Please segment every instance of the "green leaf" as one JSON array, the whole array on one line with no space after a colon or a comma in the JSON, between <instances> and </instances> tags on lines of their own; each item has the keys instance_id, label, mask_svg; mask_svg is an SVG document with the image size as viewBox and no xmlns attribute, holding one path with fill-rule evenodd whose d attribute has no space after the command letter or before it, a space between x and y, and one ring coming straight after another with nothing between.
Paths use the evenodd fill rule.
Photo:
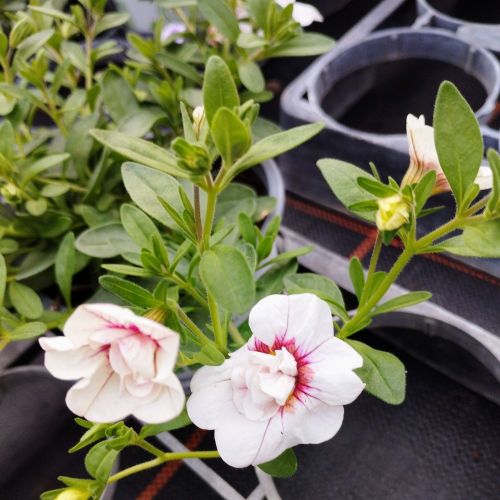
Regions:
<instances>
[{"instance_id":1,"label":"green leaf","mask_svg":"<svg viewBox=\"0 0 500 500\"><path fill-rule=\"evenodd\" d=\"M55 273L56 281L62 293L66 303L70 308L71 304L71 287L73 275L75 271L75 235L71 232L65 235L60 244L56 255L55 266Z\"/></svg>"},{"instance_id":2,"label":"green leaf","mask_svg":"<svg viewBox=\"0 0 500 500\"><path fill-rule=\"evenodd\" d=\"M202 347L200 351L196 353L192 360L195 362L203 365L214 366L218 366L222 364L225 360L224 356L216 346L212 344L207 344Z\"/></svg>"},{"instance_id":3,"label":"green leaf","mask_svg":"<svg viewBox=\"0 0 500 500\"><path fill-rule=\"evenodd\" d=\"M191 421L185 407L178 416L171 420L167 422L159 424L146 424L141 428L139 436L144 439L153 436L155 436L161 433L176 430L187 426L191 424Z\"/></svg>"},{"instance_id":4,"label":"green leaf","mask_svg":"<svg viewBox=\"0 0 500 500\"><path fill-rule=\"evenodd\" d=\"M389 353L371 348L362 342L346 339L345 341L353 347L363 358L363 366L355 371L366 385L366 391L385 402L389 404L397 405L402 403L405 398L406 374L404 365L397 357Z\"/></svg>"},{"instance_id":5,"label":"green leaf","mask_svg":"<svg viewBox=\"0 0 500 500\"><path fill-rule=\"evenodd\" d=\"M224 61L219 56L211 56L208 61L206 67L203 85L203 96L205 115L210 126L215 115L219 108L224 107L231 109L240 105L238 92L234 80L228 67Z\"/></svg>"},{"instance_id":6,"label":"green leaf","mask_svg":"<svg viewBox=\"0 0 500 500\"><path fill-rule=\"evenodd\" d=\"M479 257L485 257L496 258L500 257L500 219L493 220L483 221L467 227L463 232L463 241L468 248L472 251L471 255Z\"/></svg>"},{"instance_id":7,"label":"green leaf","mask_svg":"<svg viewBox=\"0 0 500 500\"><path fill-rule=\"evenodd\" d=\"M398 193L398 190L386 185L375 179L362 176L357 178L358 185L363 189L374 196L378 198L390 197L391 196Z\"/></svg>"},{"instance_id":8,"label":"green leaf","mask_svg":"<svg viewBox=\"0 0 500 500\"><path fill-rule=\"evenodd\" d=\"M265 90L265 80L261 70L259 66L255 62L250 61L242 63L238 66L238 72L240 79L242 83L246 88L252 92L258 93Z\"/></svg>"},{"instance_id":9,"label":"green leaf","mask_svg":"<svg viewBox=\"0 0 500 500\"><path fill-rule=\"evenodd\" d=\"M0 305L2 305L3 304L6 286L7 280L7 270L4 256L0 253Z\"/></svg>"},{"instance_id":10,"label":"green leaf","mask_svg":"<svg viewBox=\"0 0 500 500\"><path fill-rule=\"evenodd\" d=\"M357 257L353 257L350 261L349 266L349 274L353 287L356 297L360 300L365 284L365 280L364 271L361 261Z\"/></svg>"},{"instance_id":11,"label":"green leaf","mask_svg":"<svg viewBox=\"0 0 500 500\"><path fill-rule=\"evenodd\" d=\"M106 270L117 274L121 274L127 276L144 277L148 277L153 276L151 272L143 268L124 264L103 264L101 267Z\"/></svg>"},{"instance_id":12,"label":"green leaf","mask_svg":"<svg viewBox=\"0 0 500 500\"><path fill-rule=\"evenodd\" d=\"M24 185L32 179L48 169L56 166L67 160L71 156L67 153L47 155L40 159L35 161L29 165L26 169L23 169L21 185Z\"/></svg>"},{"instance_id":13,"label":"green leaf","mask_svg":"<svg viewBox=\"0 0 500 500\"><path fill-rule=\"evenodd\" d=\"M177 166L177 161L176 157L164 149L154 144L142 139L118 132L94 129L89 132L96 140L116 152L129 159L157 170L176 176L184 178L188 178L189 175Z\"/></svg>"},{"instance_id":14,"label":"green leaf","mask_svg":"<svg viewBox=\"0 0 500 500\"><path fill-rule=\"evenodd\" d=\"M297 468L297 459L295 454L292 448L290 448L273 460L262 464L258 465L259 468L268 474L274 477L285 478L293 476L296 472Z\"/></svg>"},{"instance_id":15,"label":"green leaf","mask_svg":"<svg viewBox=\"0 0 500 500\"><path fill-rule=\"evenodd\" d=\"M155 235L161 239L160 233L153 221L141 210L133 205L129 204L123 204L120 209L121 221L125 230L140 248L145 248L152 249L151 240L152 236Z\"/></svg>"},{"instance_id":16,"label":"green leaf","mask_svg":"<svg viewBox=\"0 0 500 500\"><path fill-rule=\"evenodd\" d=\"M476 177L483 158L483 142L481 132L473 111L456 87L450 82L446 81L441 84L437 97L434 112L434 135L440 164L456 199L459 209L465 208L462 204L465 193Z\"/></svg>"},{"instance_id":17,"label":"green leaf","mask_svg":"<svg viewBox=\"0 0 500 500\"><path fill-rule=\"evenodd\" d=\"M236 223L239 215L243 213L248 214L252 214L255 210L257 206L256 195L255 191L250 187L234 182L229 185L219 196L215 216L217 221L224 219L229 224Z\"/></svg>"},{"instance_id":18,"label":"green leaf","mask_svg":"<svg viewBox=\"0 0 500 500\"><path fill-rule=\"evenodd\" d=\"M332 159L322 159L316 162L321 172L334 194L345 207L349 209L357 204L367 201L376 201L375 197L360 187L358 183L358 178L363 178L375 180L375 178L363 170L349 163L340 160ZM374 212L368 212L365 210L351 210L356 214L368 220L374 220Z\"/></svg>"},{"instance_id":19,"label":"green leaf","mask_svg":"<svg viewBox=\"0 0 500 500\"><path fill-rule=\"evenodd\" d=\"M275 257L262 263L259 267L260 268L273 264L276 264L286 262L292 259L300 257L309 253L314 250L314 246L309 246L299 247L292 250L280 253Z\"/></svg>"},{"instance_id":20,"label":"green leaf","mask_svg":"<svg viewBox=\"0 0 500 500\"><path fill-rule=\"evenodd\" d=\"M43 313L43 306L40 298L36 292L26 285L16 282L11 282L8 287L9 298L13 306L20 315L30 319L38 319Z\"/></svg>"},{"instance_id":21,"label":"green leaf","mask_svg":"<svg viewBox=\"0 0 500 500\"><path fill-rule=\"evenodd\" d=\"M492 173L493 177L493 183L491 196L486 209L486 212L490 214L497 214L500 210L500 153L490 148L487 153L487 156Z\"/></svg>"},{"instance_id":22,"label":"green leaf","mask_svg":"<svg viewBox=\"0 0 500 500\"><path fill-rule=\"evenodd\" d=\"M16 63L18 58L25 60L29 59L32 55L36 54L39 50L43 48L54 34L54 30L50 29L46 29L33 34L22 41L17 48L16 57Z\"/></svg>"},{"instance_id":23,"label":"green leaf","mask_svg":"<svg viewBox=\"0 0 500 500\"><path fill-rule=\"evenodd\" d=\"M345 310L344 302L342 294L338 286L330 278L312 273L299 273L286 276L284 280L285 287L288 293L292 294L307 293L313 293L323 300L327 301L333 313L337 314L341 317L346 318L347 314Z\"/></svg>"},{"instance_id":24,"label":"green leaf","mask_svg":"<svg viewBox=\"0 0 500 500\"><path fill-rule=\"evenodd\" d=\"M227 0L198 0L198 7L203 16L223 34L230 42L236 42L240 31L237 19Z\"/></svg>"},{"instance_id":25,"label":"green leaf","mask_svg":"<svg viewBox=\"0 0 500 500\"><path fill-rule=\"evenodd\" d=\"M314 123L293 128L289 130L271 135L263 139L252 145L245 155L236 162L230 170L231 174L234 175L252 166L257 165L268 159L278 156L289 150L293 149L316 135L323 129L324 125L320 123Z\"/></svg>"},{"instance_id":26,"label":"green leaf","mask_svg":"<svg viewBox=\"0 0 500 500\"><path fill-rule=\"evenodd\" d=\"M8 159L12 158L14 151L15 137L14 130L10 121L5 119L0 125L0 152L4 157Z\"/></svg>"},{"instance_id":27,"label":"green leaf","mask_svg":"<svg viewBox=\"0 0 500 500\"><path fill-rule=\"evenodd\" d=\"M109 447L107 441L102 441L92 447L85 457L85 466L88 473L93 477L104 482L107 479L111 472L114 463L120 451Z\"/></svg>"},{"instance_id":28,"label":"green leaf","mask_svg":"<svg viewBox=\"0 0 500 500\"><path fill-rule=\"evenodd\" d=\"M249 128L234 112L227 108L223 107L216 112L212 122L211 131L214 142L224 161L224 165L228 168L249 149L252 143L252 136Z\"/></svg>"},{"instance_id":29,"label":"green leaf","mask_svg":"<svg viewBox=\"0 0 500 500\"><path fill-rule=\"evenodd\" d=\"M111 222L90 228L79 235L75 243L77 250L86 255L99 258L111 258L127 252L136 252L139 250L137 246L126 232L120 223Z\"/></svg>"},{"instance_id":30,"label":"green leaf","mask_svg":"<svg viewBox=\"0 0 500 500\"><path fill-rule=\"evenodd\" d=\"M133 201L146 213L166 226L171 228L175 227L174 220L167 213L158 198L159 196L166 201L178 214L182 214L183 210L183 205L179 193L179 184L177 180L167 174L140 164L127 162L122 165L122 174L124 185Z\"/></svg>"},{"instance_id":31,"label":"green leaf","mask_svg":"<svg viewBox=\"0 0 500 500\"><path fill-rule=\"evenodd\" d=\"M48 7L42 7L30 5L28 8L33 11L42 14L67 22L71 24L74 24L72 17L56 9Z\"/></svg>"},{"instance_id":32,"label":"green leaf","mask_svg":"<svg viewBox=\"0 0 500 500\"><path fill-rule=\"evenodd\" d=\"M394 298L389 300L377 307L373 313L375 315L382 314L401 309L412 306L430 299L432 295L431 293L424 291L415 291Z\"/></svg>"},{"instance_id":33,"label":"green leaf","mask_svg":"<svg viewBox=\"0 0 500 500\"><path fill-rule=\"evenodd\" d=\"M34 250L27 255L26 257L21 263L18 268L15 276L17 281L21 281L41 273L53 265L55 261L55 251L44 251Z\"/></svg>"},{"instance_id":34,"label":"green leaf","mask_svg":"<svg viewBox=\"0 0 500 500\"><path fill-rule=\"evenodd\" d=\"M219 245L203 253L199 267L200 275L209 293L213 295L218 303L229 312L234 313L244 313L253 305L255 297L255 286L253 276L248 262L243 254L235 248L223 245Z\"/></svg>"},{"instance_id":35,"label":"green leaf","mask_svg":"<svg viewBox=\"0 0 500 500\"><path fill-rule=\"evenodd\" d=\"M105 15L96 23L95 30L95 36L103 32L122 25L128 22L130 17L128 13L110 13Z\"/></svg>"},{"instance_id":36,"label":"green leaf","mask_svg":"<svg viewBox=\"0 0 500 500\"><path fill-rule=\"evenodd\" d=\"M115 276L106 275L99 278L99 282L102 287L125 301L133 305L145 308L153 308L161 304L153 295L153 294L144 288L132 282Z\"/></svg>"},{"instance_id":37,"label":"green leaf","mask_svg":"<svg viewBox=\"0 0 500 500\"><path fill-rule=\"evenodd\" d=\"M271 58L278 57L299 57L319 55L329 51L334 46L335 42L333 39L327 36L316 33L302 33L281 44L267 52L267 57Z\"/></svg>"},{"instance_id":38,"label":"green leaf","mask_svg":"<svg viewBox=\"0 0 500 500\"><path fill-rule=\"evenodd\" d=\"M298 266L296 258L287 262L273 266L261 276L258 279L256 283L256 301L268 295L282 292L284 288L284 280L288 275L296 273Z\"/></svg>"},{"instance_id":39,"label":"green leaf","mask_svg":"<svg viewBox=\"0 0 500 500\"><path fill-rule=\"evenodd\" d=\"M431 195L435 185L436 181L436 172L431 170L425 174L422 178L414 188L415 204L415 211L417 215L420 214L427 201Z\"/></svg>"},{"instance_id":40,"label":"green leaf","mask_svg":"<svg viewBox=\"0 0 500 500\"><path fill-rule=\"evenodd\" d=\"M178 58L165 52L155 54L155 59L160 63L170 70L177 74L181 75L195 83L201 85L203 81L202 77L196 70L193 66L189 64L182 61Z\"/></svg>"},{"instance_id":41,"label":"green leaf","mask_svg":"<svg viewBox=\"0 0 500 500\"><path fill-rule=\"evenodd\" d=\"M29 322L22 325L13 330L9 335L12 339L17 341L21 340L25 340L37 337L43 334L48 330L46 326L43 322L37 321L39 322Z\"/></svg>"},{"instance_id":42,"label":"green leaf","mask_svg":"<svg viewBox=\"0 0 500 500\"><path fill-rule=\"evenodd\" d=\"M135 95L131 87L125 79L114 69L110 69L105 72L101 82L101 94L105 105L113 121L118 124L125 118L137 112L139 108Z\"/></svg>"}]
</instances>

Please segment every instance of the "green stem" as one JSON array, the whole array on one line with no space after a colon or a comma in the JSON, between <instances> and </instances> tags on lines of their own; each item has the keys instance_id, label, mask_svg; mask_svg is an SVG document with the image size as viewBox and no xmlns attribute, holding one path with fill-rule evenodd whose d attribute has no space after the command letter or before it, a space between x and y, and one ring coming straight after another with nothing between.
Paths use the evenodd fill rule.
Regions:
<instances>
[{"instance_id":1,"label":"green stem","mask_svg":"<svg viewBox=\"0 0 500 500\"><path fill-rule=\"evenodd\" d=\"M148 452L157 457L162 457L165 453L164 451L156 447L147 441L141 438L137 438L137 440L136 445Z\"/></svg>"},{"instance_id":2,"label":"green stem","mask_svg":"<svg viewBox=\"0 0 500 500\"><path fill-rule=\"evenodd\" d=\"M245 344L246 342L239 330L233 322L229 322L229 334L234 342L238 345L241 346Z\"/></svg>"},{"instance_id":3,"label":"green stem","mask_svg":"<svg viewBox=\"0 0 500 500\"><path fill-rule=\"evenodd\" d=\"M189 283L176 274L167 275L167 279L169 279L190 294L198 303L204 307L208 307L207 302L203 296Z\"/></svg>"},{"instance_id":4,"label":"green stem","mask_svg":"<svg viewBox=\"0 0 500 500\"><path fill-rule=\"evenodd\" d=\"M354 328L364 321L366 317L370 314L373 309L383 297L393 283L395 282L399 275L414 255L414 251L412 247L407 247L400 255L389 272L376 290L374 290L372 296L360 307L358 309L352 318L344 324L339 332L339 337L344 338L350 336L355 329Z\"/></svg>"},{"instance_id":5,"label":"green stem","mask_svg":"<svg viewBox=\"0 0 500 500\"><path fill-rule=\"evenodd\" d=\"M373 251L371 257L365 284L360 300L360 304L363 304L366 299L366 294L367 290L369 290L372 283L374 274L375 274L378 261L381 251L383 242L381 233L377 231L377 235Z\"/></svg>"},{"instance_id":6,"label":"green stem","mask_svg":"<svg viewBox=\"0 0 500 500\"><path fill-rule=\"evenodd\" d=\"M182 309L182 308L177 305L176 312L179 318L190 330L196 337L202 345L205 345L211 343L210 339L207 337L205 335L201 330L189 317Z\"/></svg>"},{"instance_id":7,"label":"green stem","mask_svg":"<svg viewBox=\"0 0 500 500\"><path fill-rule=\"evenodd\" d=\"M194 213L196 232L197 240L201 242L202 236L203 231L201 218L200 201L200 194L199 187L193 184L194 204Z\"/></svg>"},{"instance_id":8,"label":"green stem","mask_svg":"<svg viewBox=\"0 0 500 500\"><path fill-rule=\"evenodd\" d=\"M86 90L90 90L92 86L93 82L93 66L92 61L93 39L93 33L94 27L90 26L88 31L85 35L86 64L85 69L85 86Z\"/></svg>"},{"instance_id":9,"label":"green stem","mask_svg":"<svg viewBox=\"0 0 500 500\"><path fill-rule=\"evenodd\" d=\"M210 292L208 292L208 305L214 331L215 342L219 348L223 353L227 353L227 332L223 329L221 325L219 311L218 306L214 298Z\"/></svg>"},{"instance_id":10,"label":"green stem","mask_svg":"<svg viewBox=\"0 0 500 500\"><path fill-rule=\"evenodd\" d=\"M123 470L109 477L108 484L116 482L126 477L145 470L156 467L166 462L170 461L194 458L203 458L201 459L217 458L221 455L216 451L198 451L196 452L168 452L152 460L141 463Z\"/></svg>"},{"instance_id":11,"label":"green stem","mask_svg":"<svg viewBox=\"0 0 500 500\"><path fill-rule=\"evenodd\" d=\"M216 205L217 199L217 191L213 187L213 185L209 185L209 189L207 191L207 203L205 219L202 236L201 245L202 250L207 250L209 247L209 242L212 230L215 214Z\"/></svg>"}]
</instances>

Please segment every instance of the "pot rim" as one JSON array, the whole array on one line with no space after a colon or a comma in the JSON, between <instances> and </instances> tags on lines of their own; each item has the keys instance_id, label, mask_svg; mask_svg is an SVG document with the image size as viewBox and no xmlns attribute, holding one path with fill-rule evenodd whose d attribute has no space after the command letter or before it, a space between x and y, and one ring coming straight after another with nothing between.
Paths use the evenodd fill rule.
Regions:
<instances>
[{"instance_id":1,"label":"pot rim","mask_svg":"<svg viewBox=\"0 0 500 500\"><path fill-rule=\"evenodd\" d=\"M307 96L310 106L315 113L329 128L347 135L353 135L362 140L404 152L407 148L407 141L406 134L381 134L359 130L342 124L327 113L322 106L322 96L319 91L319 84L325 77L325 68L341 55L347 53L356 47L382 39L393 38L397 40L400 36L408 37L426 35L445 38L462 45L468 46L471 53L479 53L490 66L494 73L494 82L490 91L485 88L487 94L484 102L480 108L474 112L479 119L489 115L494 108L500 91L500 64L491 52L481 47L475 47L452 32L439 28L392 28L375 32L363 39L335 48L319 61L320 63L312 66L306 82ZM328 81L329 85L337 80L335 76ZM400 57L386 60L401 60ZM380 59L374 62L374 64L384 61Z\"/></svg>"},{"instance_id":2,"label":"pot rim","mask_svg":"<svg viewBox=\"0 0 500 500\"><path fill-rule=\"evenodd\" d=\"M439 10L428 2L428 0L417 0L417 7L423 11L423 16L426 13L430 13L434 17L441 20L445 21L453 25L457 28L463 25L472 25L480 27L493 27L498 26L500 29L500 23L494 23L474 22L452 16L443 12Z\"/></svg>"}]
</instances>

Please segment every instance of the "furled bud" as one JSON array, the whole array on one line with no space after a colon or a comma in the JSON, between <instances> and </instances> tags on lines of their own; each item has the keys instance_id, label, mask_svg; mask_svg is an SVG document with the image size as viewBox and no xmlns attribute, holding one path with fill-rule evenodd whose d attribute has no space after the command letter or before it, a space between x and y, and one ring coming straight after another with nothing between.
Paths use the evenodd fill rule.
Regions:
<instances>
[{"instance_id":1,"label":"furled bud","mask_svg":"<svg viewBox=\"0 0 500 500\"><path fill-rule=\"evenodd\" d=\"M209 171L211 166L209 154L205 148L199 145L193 144L180 137L172 141L172 148L176 154L179 160L179 165L184 169L195 175L202 175Z\"/></svg>"},{"instance_id":2,"label":"furled bud","mask_svg":"<svg viewBox=\"0 0 500 500\"><path fill-rule=\"evenodd\" d=\"M205 111L203 106L199 106L195 107L192 114L193 120L193 124L197 138L199 138L201 131L202 128L205 122Z\"/></svg>"},{"instance_id":3,"label":"furled bud","mask_svg":"<svg viewBox=\"0 0 500 500\"><path fill-rule=\"evenodd\" d=\"M398 229L403 225L409 221L409 209L408 204L402 195L396 194L389 197L378 199L378 210L376 214L376 225L380 231L390 231Z\"/></svg>"},{"instance_id":4,"label":"furled bud","mask_svg":"<svg viewBox=\"0 0 500 500\"><path fill-rule=\"evenodd\" d=\"M66 488L57 495L56 500L88 500L90 497L89 492L80 489L75 487Z\"/></svg>"}]
</instances>

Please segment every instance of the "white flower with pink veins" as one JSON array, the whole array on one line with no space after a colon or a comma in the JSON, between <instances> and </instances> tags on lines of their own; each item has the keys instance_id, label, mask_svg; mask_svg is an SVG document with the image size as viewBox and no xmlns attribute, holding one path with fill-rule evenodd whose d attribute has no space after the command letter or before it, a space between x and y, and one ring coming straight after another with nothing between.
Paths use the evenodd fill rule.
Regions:
<instances>
[{"instance_id":1,"label":"white flower with pink veins","mask_svg":"<svg viewBox=\"0 0 500 500\"><path fill-rule=\"evenodd\" d=\"M180 413L184 405L185 397L181 384L173 372L179 346L179 334L147 318L138 316L126 308L110 304L87 304L78 307L68 319L64 327L64 336L40 339L40 344L45 351L45 366L52 375L63 380L80 380L67 392L66 403L72 412L94 422L105 423L118 421L132 414L147 423L161 423L172 419Z\"/></svg>"},{"instance_id":2,"label":"white flower with pink veins","mask_svg":"<svg viewBox=\"0 0 500 500\"><path fill-rule=\"evenodd\" d=\"M258 302L250 312L249 323L253 335L247 344L234 353L220 366L206 366L197 371L191 382L192 393L187 403L188 415L199 428L214 430L217 448L223 460L234 467L242 467L264 463L274 459L287 449L298 444L317 444L332 438L340 428L343 418L343 405L351 403L364 390L364 384L353 370L362 366L362 357L346 343L334 336L332 317L328 304L312 294L294 295L271 295Z\"/></svg>"}]
</instances>

